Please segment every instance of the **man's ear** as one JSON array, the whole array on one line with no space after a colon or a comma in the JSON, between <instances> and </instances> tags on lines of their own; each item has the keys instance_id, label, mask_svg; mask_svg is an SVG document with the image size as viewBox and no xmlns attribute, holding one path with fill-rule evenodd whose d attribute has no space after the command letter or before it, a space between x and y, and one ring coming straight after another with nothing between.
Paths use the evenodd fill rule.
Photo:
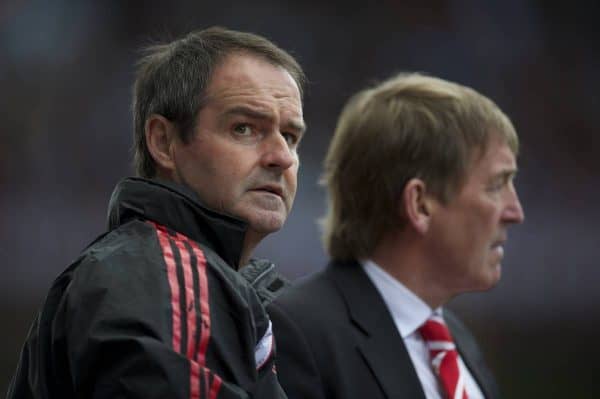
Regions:
<instances>
[{"instance_id":1,"label":"man's ear","mask_svg":"<svg viewBox=\"0 0 600 399\"><path fill-rule=\"evenodd\" d=\"M414 230L420 234L424 234L428 231L431 221L431 216L433 205L431 195L427 193L427 188L425 182L417 178L413 178L408 181L403 190L402 195L401 210L408 223Z\"/></svg>"},{"instance_id":2,"label":"man's ear","mask_svg":"<svg viewBox=\"0 0 600 399\"><path fill-rule=\"evenodd\" d=\"M155 162L159 172L162 170L168 173L175 170L175 163L173 149L177 136L177 131L173 123L161 115L157 114L152 114L147 119L145 125L145 139L148 150Z\"/></svg>"}]
</instances>

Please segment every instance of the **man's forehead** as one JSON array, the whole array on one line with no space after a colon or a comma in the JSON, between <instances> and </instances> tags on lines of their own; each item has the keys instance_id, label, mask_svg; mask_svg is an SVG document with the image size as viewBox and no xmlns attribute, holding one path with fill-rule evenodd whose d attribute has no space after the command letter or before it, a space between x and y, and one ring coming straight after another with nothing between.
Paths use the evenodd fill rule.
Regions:
<instances>
[{"instance_id":1,"label":"man's forehead","mask_svg":"<svg viewBox=\"0 0 600 399\"><path fill-rule=\"evenodd\" d=\"M262 93L270 93L277 97L289 97L300 102L300 93L297 82L287 70L257 56L243 53L233 53L225 57L212 71L206 90L206 96L211 97L226 97L238 93L243 94Z\"/></svg>"},{"instance_id":2,"label":"man's forehead","mask_svg":"<svg viewBox=\"0 0 600 399\"><path fill-rule=\"evenodd\" d=\"M277 115L297 120L299 124L303 124L303 115L302 104L298 98L289 95L281 94L271 91L253 88L237 87L225 88L219 91L207 93L202 102L202 108L211 107L221 114L226 115L244 114L248 115L255 114L261 114L274 116Z\"/></svg>"},{"instance_id":3,"label":"man's forehead","mask_svg":"<svg viewBox=\"0 0 600 399\"><path fill-rule=\"evenodd\" d=\"M516 163L516 158L515 149L513 149L508 139L499 134L491 134L485 143L475 147L470 150L472 159L476 162L484 159L488 159L492 158L509 162Z\"/></svg>"},{"instance_id":4,"label":"man's forehead","mask_svg":"<svg viewBox=\"0 0 600 399\"><path fill-rule=\"evenodd\" d=\"M206 104L210 102L229 108L239 107L243 104L256 108L269 107L277 104L290 107L296 107L301 114L302 112L301 103L300 99L288 90L282 90L277 86L269 86L267 83L259 85L239 84L231 83L233 84L215 87L206 91L204 103Z\"/></svg>"},{"instance_id":5,"label":"man's forehead","mask_svg":"<svg viewBox=\"0 0 600 399\"><path fill-rule=\"evenodd\" d=\"M505 175L511 175L517 173L517 165L516 156L513 150L507 141L500 138L495 139L491 139L486 146L475 151L469 169L471 175L484 174L488 176Z\"/></svg>"}]
</instances>

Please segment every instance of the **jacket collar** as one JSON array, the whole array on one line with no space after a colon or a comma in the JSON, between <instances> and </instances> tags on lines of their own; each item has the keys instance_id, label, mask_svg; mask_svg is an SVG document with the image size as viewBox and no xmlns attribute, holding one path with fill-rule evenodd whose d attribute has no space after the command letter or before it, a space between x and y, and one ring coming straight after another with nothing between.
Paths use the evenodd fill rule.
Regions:
<instances>
[{"instance_id":1,"label":"jacket collar","mask_svg":"<svg viewBox=\"0 0 600 399\"><path fill-rule=\"evenodd\" d=\"M406 397L418 399L425 399L419 380L405 345L381 296L357 261L340 262L332 261L326 270L329 275L345 300L350 317L353 323L362 333L357 348L371 369L383 390L388 398Z\"/></svg>"},{"instance_id":2,"label":"jacket collar","mask_svg":"<svg viewBox=\"0 0 600 399\"><path fill-rule=\"evenodd\" d=\"M344 298L351 318L354 324L363 334L365 338L358 347L389 398L401 397L425 398L421 385L405 345L381 296L363 269L357 261L348 261L344 262L332 261L326 271ZM462 358L487 398L500 398L499 391L492 374L487 367L474 338L449 310L445 308L444 316Z\"/></svg>"},{"instance_id":3,"label":"jacket collar","mask_svg":"<svg viewBox=\"0 0 600 399\"><path fill-rule=\"evenodd\" d=\"M239 219L213 211L203 206L197 194L188 188L171 182L147 179L135 177L129 177L120 181L115 188L110 199L108 213L108 229L112 230L132 219L140 218L150 220L183 234L190 238L211 248L231 266L237 268L240 260L247 224Z\"/></svg>"}]
</instances>

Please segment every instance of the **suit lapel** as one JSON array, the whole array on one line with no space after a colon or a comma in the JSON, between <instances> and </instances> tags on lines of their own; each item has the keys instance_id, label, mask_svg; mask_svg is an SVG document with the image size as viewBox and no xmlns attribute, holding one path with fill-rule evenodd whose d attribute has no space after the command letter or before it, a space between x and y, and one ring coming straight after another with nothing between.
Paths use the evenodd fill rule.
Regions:
<instances>
[{"instance_id":1,"label":"suit lapel","mask_svg":"<svg viewBox=\"0 0 600 399\"><path fill-rule=\"evenodd\" d=\"M329 265L327 272L345 300L350 317L357 331L357 349L361 354L388 398L405 398L425 399L421 385L405 345L381 296L361 267L357 262L335 263Z\"/></svg>"},{"instance_id":2,"label":"suit lapel","mask_svg":"<svg viewBox=\"0 0 600 399\"><path fill-rule=\"evenodd\" d=\"M491 372L486 365L483 356L478 347L476 341L463 324L449 311L444 309L444 317L453 337L458 350L463 360L469 371L478 384L486 399L496 399L500 397L499 389Z\"/></svg>"}]
</instances>

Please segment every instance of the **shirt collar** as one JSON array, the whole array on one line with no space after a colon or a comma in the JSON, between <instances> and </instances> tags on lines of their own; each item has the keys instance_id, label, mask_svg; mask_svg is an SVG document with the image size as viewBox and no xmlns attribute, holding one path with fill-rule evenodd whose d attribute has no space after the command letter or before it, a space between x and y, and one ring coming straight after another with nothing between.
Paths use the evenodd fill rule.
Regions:
<instances>
[{"instance_id":1,"label":"shirt collar","mask_svg":"<svg viewBox=\"0 0 600 399\"><path fill-rule=\"evenodd\" d=\"M426 320L433 315L442 316L442 307L433 310L422 300L399 281L392 276L371 260L363 260L361 263L363 268L383 298L403 339L414 333Z\"/></svg>"}]
</instances>

